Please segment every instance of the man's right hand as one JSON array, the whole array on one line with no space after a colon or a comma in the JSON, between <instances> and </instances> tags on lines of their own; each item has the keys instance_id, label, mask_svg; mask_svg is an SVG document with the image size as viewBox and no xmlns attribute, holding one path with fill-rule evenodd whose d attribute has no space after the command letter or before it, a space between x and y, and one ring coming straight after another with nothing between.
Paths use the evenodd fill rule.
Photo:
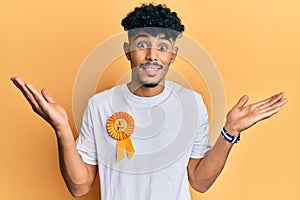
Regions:
<instances>
[{"instance_id":1,"label":"man's right hand","mask_svg":"<svg viewBox=\"0 0 300 200\"><path fill-rule=\"evenodd\" d=\"M59 150L59 157L61 173L64 179L69 190L74 197L79 197L86 194L91 189L97 174L97 165L91 165L84 163L81 157L77 151L76 146L72 132L68 122L67 112L58 104L54 101L50 94L46 89L42 89L41 93L37 92L31 84L24 83L21 79L16 77L10 78L23 94L27 100L30 104L33 110L50 124L55 130L57 135Z\"/></svg>"},{"instance_id":2,"label":"man's right hand","mask_svg":"<svg viewBox=\"0 0 300 200\"><path fill-rule=\"evenodd\" d=\"M30 104L33 110L44 119L54 128L56 132L60 132L58 131L67 127L65 126L69 126L68 121L68 117L66 112L63 107L62 107L54 101L54 100L51 96L48 90L44 89L42 89L40 94L31 84L25 83L20 78L16 77L12 77L11 79L18 89L22 92L24 96Z\"/></svg>"}]
</instances>

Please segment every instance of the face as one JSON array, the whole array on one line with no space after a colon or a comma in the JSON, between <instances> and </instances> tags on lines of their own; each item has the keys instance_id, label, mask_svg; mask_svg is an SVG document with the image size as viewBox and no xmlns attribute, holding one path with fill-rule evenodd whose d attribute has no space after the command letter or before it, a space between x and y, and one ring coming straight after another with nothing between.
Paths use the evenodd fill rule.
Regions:
<instances>
[{"instance_id":1,"label":"face","mask_svg":"<svg viewBox=\"0 0 300 200\"><path fill-rule=\"evenodd\" d=\"M141 86L148 87L155 87L159 84L164 82L167 73L170 65L175 60L177 53L177 48L174 47L174 40L164 37L164 34L159 34L155 37L148 33L142 31L139 32L129 39L129 43L124 43L124 48L126 55L127 59L131 61L132 75L132 81Z\"/></svg>"}]
</instances>

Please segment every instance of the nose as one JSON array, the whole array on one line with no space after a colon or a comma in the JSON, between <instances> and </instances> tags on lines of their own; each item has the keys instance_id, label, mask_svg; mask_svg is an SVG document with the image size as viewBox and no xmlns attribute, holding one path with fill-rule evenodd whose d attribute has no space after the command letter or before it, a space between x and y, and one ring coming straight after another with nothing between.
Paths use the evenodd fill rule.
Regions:
<instances>
[{"instance_id":1,"label":"nose","mask_svg":"<svg viewBox=\"0 0 300 200\"><path fill-rule=\"evenodd\" d=\"M148 48L147 54L146 57L147 61L157 61L157 57L158 59L157 54L157 49L153 48Z\"/></svg>"}]
</instances>

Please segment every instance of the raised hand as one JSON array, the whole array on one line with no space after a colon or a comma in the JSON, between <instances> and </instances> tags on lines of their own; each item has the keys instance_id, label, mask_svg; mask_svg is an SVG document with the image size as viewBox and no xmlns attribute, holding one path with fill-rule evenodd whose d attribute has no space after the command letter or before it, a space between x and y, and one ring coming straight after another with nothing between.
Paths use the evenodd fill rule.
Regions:
<instances>
[{"instance_id":1,"label":"raised hand","mask_svg":"<svg viewBox=\"0 0 300 200\"><path fill-rule=\"evenodd\" d=\"M40 93L36 91L32 85L23 82L20 78L16 77L12 77L11 79L18 89L22 92L24 96L30 104L33 110L44 119L56 130L64 128L68 125L68 119L66 111L58 104L57 104L46 89L42 89Z\"/></svg>"},{"instance_id":2,"label":"raised hand","mask_svg":"<svg viewBox=\"0 0 300 200\"><path fill-rule=\"evenodd\" d=\"M233 135L237 136L240 132L245 130L252 126L256 123L272 116L281 110L282 108L288 101L284 96L283 91L270 97L262 101L245 106L248 100L248 96L243 96L233 108L228 112L225 127L226 130Z\"/></svg>"}]
</instances>

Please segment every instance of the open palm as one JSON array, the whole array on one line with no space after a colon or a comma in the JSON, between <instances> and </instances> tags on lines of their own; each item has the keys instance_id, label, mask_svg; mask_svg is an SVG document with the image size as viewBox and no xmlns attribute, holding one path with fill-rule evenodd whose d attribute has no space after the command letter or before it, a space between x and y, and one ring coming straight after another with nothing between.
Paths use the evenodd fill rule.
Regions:
<instances>
[{"instance_id":1,"label":"open palm","mask_svg":"<svg viewBox=\"0 0 300 200\"><path fill-rule=\"evenodd\" d=\"M37 92L32 85L23 82L20 78L16 77L10 78L13 82L23 94L27 100L30 104L33 110L50 124L56 130L68 124L68 119L67 114L64 108L57 104L46 89L42 89L41 93Z\"/></svg>"},{"instance_id":2,"label":"open palm","mask_svg":"<svg viewBox=\"0 0 300 200\"><path fill-rule=\"evenodd\" d=\"M262 101L248 105L245 105L249 99L248 96L243 96L233 108L228 112L227 117L227 121L225 125L229 132L238 133L242 131L247 129L256 123L260 121L270 117L281 110L283 105L287 103L287 99L283 98L284 97L284 93L282 92L278 94L276 94Z\"/></svg>"}]
</instances>

